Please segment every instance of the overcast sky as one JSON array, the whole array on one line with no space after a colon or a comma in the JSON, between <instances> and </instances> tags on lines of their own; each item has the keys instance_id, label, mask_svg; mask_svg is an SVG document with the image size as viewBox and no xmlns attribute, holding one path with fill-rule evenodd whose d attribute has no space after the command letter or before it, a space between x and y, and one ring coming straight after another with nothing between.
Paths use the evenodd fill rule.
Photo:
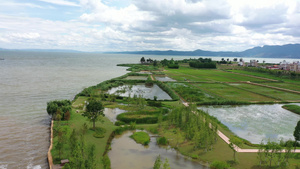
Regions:
<instances>
[{"instance_id":1,"label":"overcast sky","mask_svg":"<svg viewBox=\"0 0 300 169\"><path fill-rule=\"evenodd\" d=\"M194 50L199 49L217 51L240 51L257 46L270 45L279 45L300 43L300 0L0 0L0 48L21 49L72 49L84 51L124 51L147 50Z\"/></svg>"}]
</instances>

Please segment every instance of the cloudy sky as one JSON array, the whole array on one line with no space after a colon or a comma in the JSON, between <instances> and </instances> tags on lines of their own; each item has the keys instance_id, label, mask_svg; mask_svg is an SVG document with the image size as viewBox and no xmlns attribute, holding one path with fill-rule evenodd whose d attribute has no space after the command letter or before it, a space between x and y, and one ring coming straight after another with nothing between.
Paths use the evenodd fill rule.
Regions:
<instances>
[{"instance_id":1,"label":"cloudy sky","mask_svg":"<svg viewBox=\"0 0 300 169\"><path fill-rule=\"evenodd\" d=\"M194 50L199 49L217 51L240 51L257 46L268 45L281 45L291 43L300 43L300 0L175 0L0 0L0 48L21 49L72 49L84 51L123 51L146 50Z\"/></svg>"}]
</instances>

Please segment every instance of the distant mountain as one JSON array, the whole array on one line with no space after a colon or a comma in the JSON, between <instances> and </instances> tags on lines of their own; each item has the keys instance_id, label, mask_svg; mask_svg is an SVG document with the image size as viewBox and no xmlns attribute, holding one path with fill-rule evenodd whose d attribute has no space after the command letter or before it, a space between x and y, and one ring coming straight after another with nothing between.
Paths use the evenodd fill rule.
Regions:
<instances>
[{"instance_id":1,"label":"distant mountain","mask_svg":"<svg viewBox=\"0 0 300 169\"><path fill-rule=\"evenodd\" d=\"M221 51L219 52L199 50L191 51L175 51L171 50L165 51L142 51L122 52L118 52L116 53L131 54L153 55L172 55L193 56L205 56L236 57L241 57L272 58L295 58L300 59L300 44L286 44L288 45L278 46L279 45L274 46L270 46L256 47L240 52L233 52L229 51L227 52Z\"/></svg>"},{"instance_id":2,"label":"distant mountain","mask_svg":"<svg viewBox=\"0 0 300 169\"><path fill-rule=\"evenodd\" d=\"M239 52L225 51L217 51L219 52L200 50L200 49L193 51L176 51L172 50L162 51L156 50L158 51L136 51L114 52L103 52L106 53L129 54L153 55L169 55L174 56L178 55L185 56L209 56L232 57L240 57L238 58L244 57L267 58L291 58L300 59L300 44L288 44L280 46L278 45L270 46L266 45L262 47L256 47L243 51ZM74 53L78 53L82 51L79 51L75 50L59 49L6 49L0 48L0 51L25 51L48 52L59 52ZM90 52L93 53L104 53L102 52Z\"/></svg>"}]
</instances>

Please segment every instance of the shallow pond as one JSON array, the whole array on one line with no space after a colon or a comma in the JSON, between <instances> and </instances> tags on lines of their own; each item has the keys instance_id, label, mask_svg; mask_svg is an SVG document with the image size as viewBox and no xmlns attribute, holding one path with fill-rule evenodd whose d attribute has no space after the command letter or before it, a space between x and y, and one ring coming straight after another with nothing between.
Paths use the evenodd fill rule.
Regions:
<instances>
[{"instance_id":1,"label":"shallow pond","mask_svg":"<svg viewBox=\"0 0 300 169\"><path fill-rule=\"evenodd\" d=\"M233 132L240 137L250 141L250 142L259 144L262 140L265 142L270 138L271 141L278 141L281 137L285 140L291 139L294 140L293 134L296 124L300 120L300 116L285 109L281 108L282 104L276 104L272 105L258 105L236 106L217 106L198 107L206 112L207 112L211 115L216 117Z\"/></svg>"},{"instance_id":2,"label":"shallow pond","mask_svg":"<svg viewBox=\"0 0 300 169\"><path fill-rule=\"evenodd\" d=\"M165 76L155 76L156 80L161 81L165 82L163 81L168 82L168 81L171 82L177 81L169 77Z\"/></svg>"},{"instance_id":3,"label":"shallow pond","mask_svg":"<svg viewBox=\"0 0 300 169\"><path fill-rule=\"evenodd\" d=\"M119 114L124 113L127 111L117 108L113 109L109 108L105 108L104 111L105 117L107 117L110 121L114 123L115 122L118 120L116 118Z\"/></svg>"},{"instance_id":4,"label":"shallow pond","mask_svg":"<svg viewBox=\"0 0 300 169\"><path fill-rule=\"evenodd\" d=\"M143 98L150 99L154 99L154 96L158 97L157 98L157 100L172 100L172 98L158 86L155 83L153 86L149 87L147 87L143 84L139 84L137 85L133 85L130 91L128 88L130 86L126 85L125 85L113 88L109 90L108 91L109 94L117 94L124 97L128 97L129 95L132 97L135 95L140 96L138 95L142 95ZM118 91L122 91L123 89L123 92L119 92L118 94Z\"/></svg>"},{"instance_id":5,"label":"shallow pond","mask_svg":"<svg viewBox=\"0 0 300 169\"><path fill-rule=\"evenodd\" d=\"M138 144L132 139L128 136L132 135L132 131L127 131L121 135L117 136L113 139L111 144L112 150L110 150L108 154L111 161L111 168L116 169L122 169L126 168L135 169L152 169L156 158L159 154L164 163L165 158L169 158L168 159L171 169L198 169L209 168L204 166L197 162L187 159L180 154L178 154L176 150L172 149L167 149L160 147L156 144L156 138L151 136L151 140L148 146L144 146L140 144Z\"/></svg>"}]
</instances>

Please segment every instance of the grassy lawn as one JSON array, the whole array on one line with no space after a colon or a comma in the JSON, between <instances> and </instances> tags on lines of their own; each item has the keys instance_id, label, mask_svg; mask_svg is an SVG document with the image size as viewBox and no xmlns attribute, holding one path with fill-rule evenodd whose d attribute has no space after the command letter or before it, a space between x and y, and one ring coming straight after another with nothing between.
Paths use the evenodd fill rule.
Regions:
<instances>
[{"instance_id":1,"label":"grassy lawn","mask_svg":"<svg viewBox=\"0 0 300 169\"><path fill-rule=\"evenodd\" d=\"M92 144L96 145L96 151L95 149L97 167L95 168L103 168L102 158L102 154L104 153L107 141L109 137L113 130L117 128L117 126L116 126L106 118L105 117L103 118L104 122L105 123L97 122L96 121L96 126L99 127L103 127L106 129L106 133L104 134L104 138L96 138L92 135L96 132L92 131L94 130L88 129L87 132L84 137L86 145L92 145ZM92 124L91 123L87 121L87 119L78 113L72 113L71 116L70 120L68 122L69 131L71 132L74 128L78 133L82 127L84 123L87 123L91 128ZM55 148L55 146L57 142L57 138L55 137L53 144L52 155L54 157L58 157L58 152ZM69 148L70 147L66 146L64 148L64 152L66 152L62 159L69 159ZM57 126L57 122L55 122L54 126Z\"/></svg>"},{"instance_id":2,"label":"grassy lawn","mask_svg":"<svg viewBox=\"0 0 300 169\"><path fill-rule=\"evenodd\" d=\"M233 86L238 86L241 84L223 84L219 83L211 84L201 83L197 83L199 84L194 84L198 87L202 89L223 97L224 98L231 100L240 101L275 101L274 99L257 94L249 92L249 91L242 90L235 87Z\"/></svg>"}]
</instances>

